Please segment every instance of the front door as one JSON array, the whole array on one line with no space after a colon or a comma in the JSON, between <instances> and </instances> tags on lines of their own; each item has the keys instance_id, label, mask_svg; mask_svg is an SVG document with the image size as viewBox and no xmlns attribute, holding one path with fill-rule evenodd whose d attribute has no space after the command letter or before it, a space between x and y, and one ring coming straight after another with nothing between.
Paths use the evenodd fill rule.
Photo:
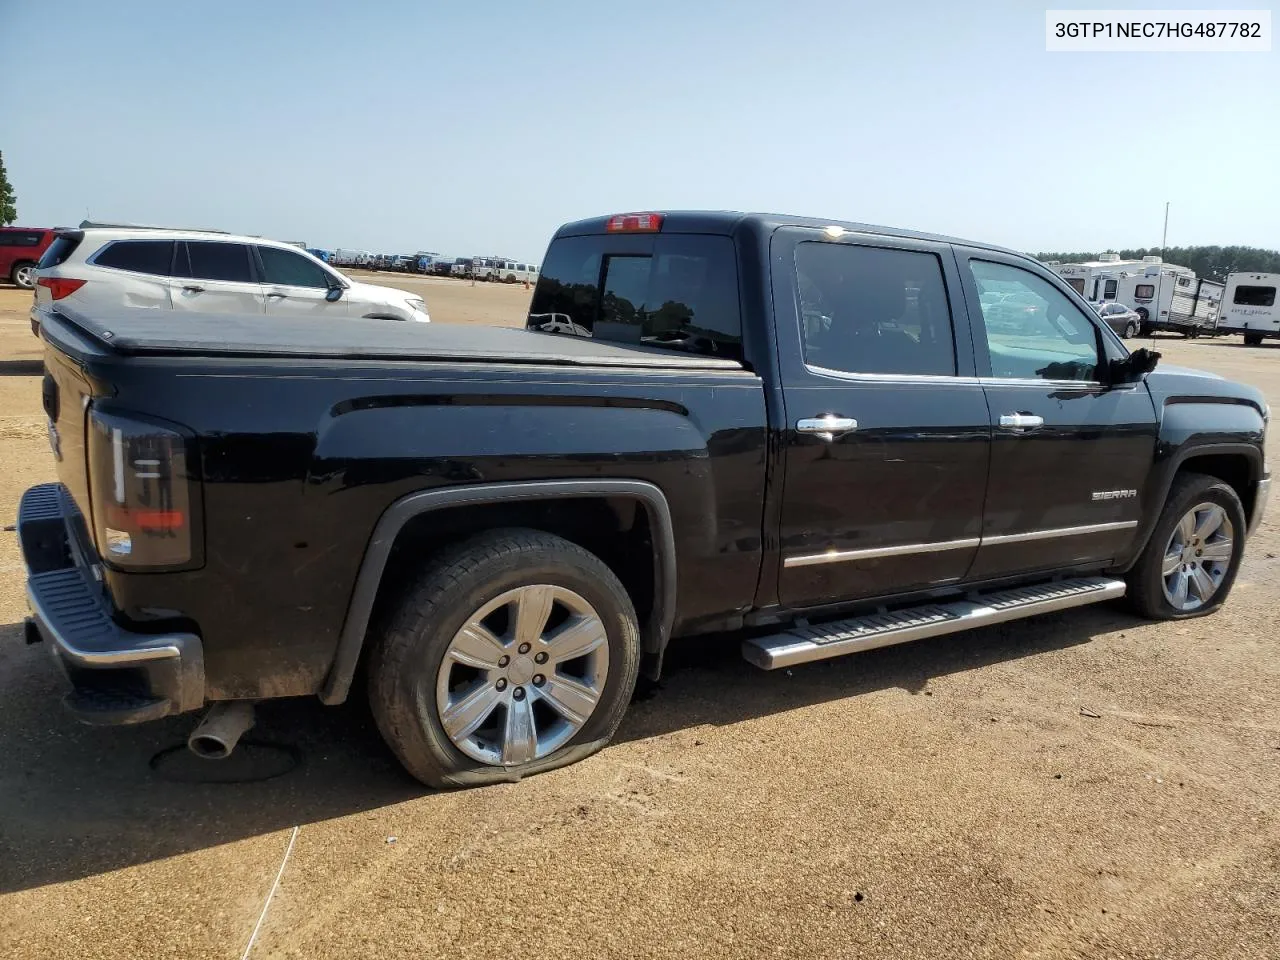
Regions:
<instances>
[{"instance_id":1,"label":"front door","mask_svg":"<svg viewBox=\"0 0 1280 960\"><path fill-rule=\"evenodd\" d=\"M260 314L264 312L265 299L251 259L251 249L248 244L222 241L193 241L177 241L173 273L170 281L171 304L175 310L196 312Z\"/></svg>"},{"instance_id":2,"label":"front door","mask_svg":"<svg viewBox=\"0 0 1280 960\"><path fill-rule=\"evenodd\" d=\"M784 606L803 607L875 597L957 582L964 577L977 552L990 446L990 427L985 399L975 369L954 257L948 245L845 233L836 238L819 229L783 228L772 239L775 323L785 407L783 500L780 525L779 599Z\"/></svg>"},{"instance_id":3,"label":"front door","mask_svg":"<svg viewBox=\"0 0 1280 960\"><path fill-rule=\"evenodd\" d=\"M1103 563L1125 552L1142 516L1141 496L1153 459L1158 430L1154 406L1144 382L1110 386L1106 372L1107 361L1124 356L1124 350L1099 317L1078 306L1047 272L1034 269L1024 260L984 251L968 255L960 251L961 271L973 322L977 362L987 396L993 434L990 475L980 549L969 578L983 579Z\"/></svg>"},{"instance_id":4,"label":"front door","mask_svg":"<svg viewBox=\"0 0 1280 960\"><path fill-rule=\"evenodd\" d=\"M349 314L349 301L344 295L330 300L330 292L337 280L310 257L290 251L264 245L256 247L267 315L309 316L317 318L344 317Z\"/></svg>"}]
</instances>

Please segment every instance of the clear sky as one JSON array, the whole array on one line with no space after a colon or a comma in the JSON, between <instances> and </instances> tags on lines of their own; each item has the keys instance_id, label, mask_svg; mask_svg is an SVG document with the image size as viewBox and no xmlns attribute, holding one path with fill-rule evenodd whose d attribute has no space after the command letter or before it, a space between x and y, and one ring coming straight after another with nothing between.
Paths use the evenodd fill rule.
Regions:
<instances>
[{"instance_id":1,"label":"clear sky","mask_svg":"<svg viewBox=\"0 0 1280 960\"><path fill-rule=\"evenodd\" d=\"M0 60L5 78L0 143L24 225L66 225L85 218L215 228L380 252L490 253L537 260L559 222L602 213L671 207L763 210L878 223L955 234L1032 251L1159 245L1165 200L1173 201L1168 245L1215 243L1280 247L1280 49L1268 54L1052 54L1044 51L1044 8L1097 7L1105 3L809 0L452 2L287 0L0 0ZM1219 7L1266 7L1272 0L1236 0Z\"/></svg>"}]
</instances>

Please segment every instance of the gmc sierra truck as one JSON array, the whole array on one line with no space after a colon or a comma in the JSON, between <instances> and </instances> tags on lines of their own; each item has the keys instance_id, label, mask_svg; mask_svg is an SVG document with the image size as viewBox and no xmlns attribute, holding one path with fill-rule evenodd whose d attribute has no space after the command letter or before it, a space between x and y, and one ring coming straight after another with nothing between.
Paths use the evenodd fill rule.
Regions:
<instances>
[{"instance_id":1,"label":"gmc sierra truck","mask_svg":"<svg viewBox=\"0 0 1280 960\"><path fill-rule=\"evenodd\" d=\"M563 226L549 244L524 329L132 311L86 315L52 303L41 318L46 360L42 393L59 480L27 491L18 517L32 613L27 639L47 641L71 683L65 704L85 723L124 724L209 708L190 742L208 756L224 755L251 720L254 700L310 695L339 704L360 676L382 733L409 773L433 786L513 780L590 755L614 734L640 675L657 678L669 640L740 630L744 657L765 671L1126 596L1138 614L1163 621L1210 614L1225 602L1270 485L1263 449L1269 411L1258 391L1202 372L1156 367L1157 354L1127 348L1068 284L1034 260L1006 249L907 231L783 216L675 212L604 217Z\"/></svg>"}]
</instances>

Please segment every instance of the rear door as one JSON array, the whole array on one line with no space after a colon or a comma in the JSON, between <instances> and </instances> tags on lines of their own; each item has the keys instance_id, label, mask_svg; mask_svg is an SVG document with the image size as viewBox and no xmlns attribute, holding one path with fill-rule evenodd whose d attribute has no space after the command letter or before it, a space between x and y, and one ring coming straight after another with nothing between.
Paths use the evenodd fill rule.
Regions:
<instances>
[{"instance_id":1,"label":"rear door","mask_svg":"<svg viewBox=\"0 0 1280 960\"><path fill-rule=\"evenodd\" d=\"M1063 569L1107 561L1126 550L1142 516L1141 494L1154 458L1157 429L1155 409L1144 382L1110 386L1106 381L1104 365L1125 355L1122 347L1104 331L1101 318L1080 307L1041 270L1015 256L957 248L966 297L971 305L977 362L990 410L993 441L981 546L969 578L981 579ZM1021 306L1018 311L994 311L984 306L997 290Z\"/></svg>"},{"instance_id":2,"label":"rear door","mask_svg":"<svg viewBox=\"0 0 1280 960\"><path fill-rule=\"evenodd\" d=\"M785 606L802 607L884 596L963 580L978 550L991 438L986 400L976 372L955 260L947 244L846 233L836 241L819 229L783 228L774 234L771 250L775 323L786 412L779 596Z\"/></svg>"},{"instance_id":3,"label":"rear door","mask_svg":"<svg viewBox=\"0 0 1280 960\"><path fill-rule=\"evenodd\" d=\"M178 241L171 284L171 296L173 308L181 311L227 313L264 313L265 297L258 276L250 244L228 241Z\"/></svg>"},{"instance_id":4,"label":"rear door","mask_svg":"<svg viewBox=\"0 0 1280 960\"><path fill-rule=\"evenodd\" d=\"M348 316L350 311L349 299L344 296L332 301L327 298L337 279L312 259L294 252L264 245L255 247L265 301L265 312L270 315L310 316L317 318Z\"/></svg>"}]
</instances>

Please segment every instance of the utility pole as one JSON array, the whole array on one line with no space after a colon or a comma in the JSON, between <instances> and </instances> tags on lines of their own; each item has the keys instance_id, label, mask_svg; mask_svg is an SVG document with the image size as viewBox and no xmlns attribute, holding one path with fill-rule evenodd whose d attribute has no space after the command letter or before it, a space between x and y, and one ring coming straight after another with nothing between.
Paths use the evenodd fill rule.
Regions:
<instances>
[{"instance_id":1,"label":"utility pole","mask_svg":"<svg viewBox=\"0 0 1280 960\"><path fill-rule=\"evenodd\" d=\"M1162 261L1164 258L1167 239L1167 233L1169 212L1170 202L1167 201L1165 210L1164 225L1162 236L1161 255Z\"/></svg>"}]
</instances>

